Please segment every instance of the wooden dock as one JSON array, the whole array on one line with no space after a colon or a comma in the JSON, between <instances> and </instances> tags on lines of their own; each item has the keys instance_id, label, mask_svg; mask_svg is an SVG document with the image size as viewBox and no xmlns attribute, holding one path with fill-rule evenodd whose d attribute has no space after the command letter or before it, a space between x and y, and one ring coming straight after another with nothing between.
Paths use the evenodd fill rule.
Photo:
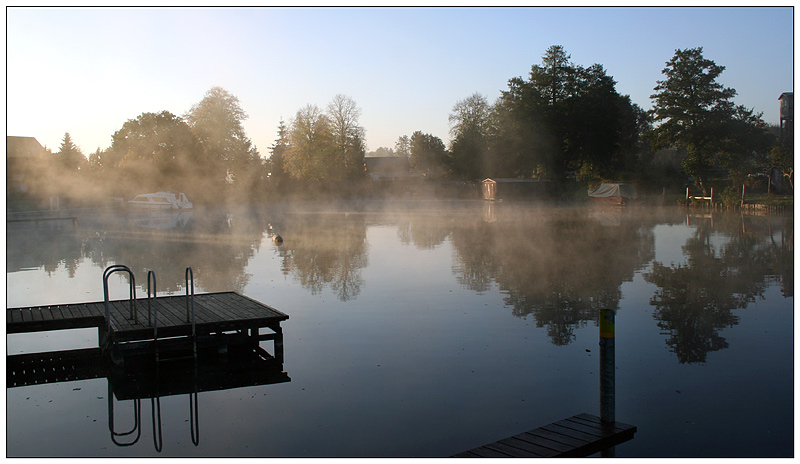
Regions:
<instances>
[{"instance_id":1,"label":"wooden dock","mask_svg":"<svg viewBox=\"0 0 800 464\"><path fill-rule=\"evenodd\" d=\"M523 458L584 457L604 450L631 439L637 430L635 426L618 422L608 423L602 422L599 417L588 414L580 414L575 416L489 444L460 453L453 456L458 458L479 457L500 458L504 457Z\"/></svg>"},{"instance_id":2,"label":"wooden dock","mask_svg":"<svg viewBox=\"0 0 800 464\"><path fill-rule=\"evenodd\" d=\"M189 361L171 363L169 369L158 369L154 362L137 363L121 368L106 361L100 348L90 348L52 352L19 354L6 356L7 388L53 383L68 382L108 377L119 400L174 395L195 392L223 390L248 386L264 385L290 381L288 375L282 371L282 364L260 347L237 349L234 356L205 356L196 363Z\"/></svg>"},{"instance_id":3,"label":"wooden dock","mask_svg":"<svg viewBox=\"0 0 800 464\"><path fill-rule=\"evenodd\" d=\"M7 309L7 333L23 333L80 328L98 327L100 348L110 350L113 355L152 353L156 345L166 353L171 349L191 349L194 341L198 348L212 346L225 350L229 345L244 344L255 344L263 340L272 340L275 344L275 357L282 359L282 349L283 337L280 322L289 319L287 315L273 308L234 292L198 294L193 296L196 338L192 340L192 324L187 319L187 307L190 303L187 296L163 296L156 299L135 298L135 318L131 318L131 300L109 300L107 321L105 301L96 302ZM265 327L272 332L260 333Z\"/></svg>"}]
</instances>

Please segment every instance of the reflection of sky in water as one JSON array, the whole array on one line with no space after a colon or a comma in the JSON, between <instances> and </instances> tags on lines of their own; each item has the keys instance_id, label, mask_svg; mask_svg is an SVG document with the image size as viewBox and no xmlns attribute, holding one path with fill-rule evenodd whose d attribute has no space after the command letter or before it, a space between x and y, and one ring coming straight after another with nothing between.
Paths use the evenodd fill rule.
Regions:
<instances>
[{"instance_id":1,"label":"reflection of sky in water","mask_svg":"<svg viewBox=\"0 0 800 464\"><path fill-rule=\"evenodd\" d=\"M654 226L655 242L655 256L654 260L661 262L667 265L671 264L680 265L685 264L686 258L681 248L693 234L693 229L687 227L683 224L673 225L669 225L663 224Z\"/></svg>"},{"instance_id":2,"label":"reflection of sky in water","mask_svg":"<svg viewBox=\"0 0 800 464\"><path fill-rule=\"evenodd\" d=\"M360 215L265 215L262 222L235 215L211 233L194 231L194 239L207 254L177 242L159 249L161 256L177 262L162 280L178 293L182 266L193 265L197 279L215 287L241 281L241 292L291 315L284 325L286 383L200 393L201 442L197 448L190 443L186 396L162 398L164 452L153 451L149 401L143 402L142 442L131 448L117 448L109 441L107 425L107 382L103 379L7 389L8 454L107 456L445 456L583 412L599 413L598 335L591 306L573 299L594 291L581 267L546 260L547 217L536 212L504 217L500 207L495 221L485 222L481 214L460 213ZM698 229L683 218L641 219L624 214L596 224L579 215L562 220L576 220L607 240L596 246L569 246L585 236L579 231L561 228L553 246L580 254L597 247L600 258L584 257L612 290L605 298L618 305L616 324L617 419L640 427L635 439L617 448L617 456L719 455L732 456L791 452L792 398L792 298L782 296L779 284L768 285L760 298L733 312L739 319L735 325L714 329L729 346L708 352L704 363L680 363L665 341L676 326L659 327L651 300L659 287L645 280L654 260L667 266L688 264L682 248ZM64 265L7 273L8 307L102 300L102 267L84 255L70 277ZM533 257L542 258L525 269L538 279L558 277L552 288L567 295L562 312L535 306L547 290L504 268L518 258L528 262ZM103 248L104 257L137 259L148 251L122 241L119 248ZM708 241L718 251L738 229L719 220ZM555 345L551 329L559 324L572 331L567 344ZM269 221L283 234L284 244L277 248L263 232ZM127 298L126 279L113 277L112 298ZM85 332L60 339L81 346L94 335ZM34 346L8 336L9 354ZM119 425L130 424L129 403L119 403ZM359 287L342 299L341 282ZM527 306L516 316L510 295ZM763 228L756 218L750 230L759 237ZM236 270L237 276L213 274L219 269ZM137 272L137 284L143 285L146 274ZM160 255L144 256L141 266ZM163 255L168 248L177 250L175 256ZM308 276L325 279L312 285ZM39 437L51 437L43 447Z\"/></svg>"},{"instance_id":3,"label":"reflection of sky in water","mask_svg":"<svg viewBox=\"0 0 800 464\"><path fill-rule=\"evenodd\" d=\"M89 265L83 265L78 267L73 278L69 278L67 270L61 266L49 274L39 269L22 271L7 274L7 307L13 307L58 304L102 300L102 275L103 269ZM115 283L115 279L111 279L109 287L119 291L112 294L112 298L123 298L127 296L127 282L119 286L110 287Z\"/></svg>"},{"instance_id":4,"label":"reflection of sky in water","mask_svg":"<svg viewBox=\"0 0 800 464\"><path fill-rule=\"evenodd\" d=\"M654 260L666 265L685 265L687 258L682 249L687 240L695 234L695 228L684 224L663 224L654 226L655 242L655 256ZM726 233L712 233L709 240L711 245L717 249L729 240L730 235Z\"/></svg>"}]
</instances>

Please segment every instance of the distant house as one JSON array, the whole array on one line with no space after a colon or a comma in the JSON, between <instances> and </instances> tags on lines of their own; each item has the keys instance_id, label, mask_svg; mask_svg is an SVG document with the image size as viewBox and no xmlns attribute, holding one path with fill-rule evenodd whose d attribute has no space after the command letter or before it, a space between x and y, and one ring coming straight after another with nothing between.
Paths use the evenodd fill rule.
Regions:
<instances>
[{"instance_id":1,"label":"distant house","mask_svg":"<svg viewBox=\"0 0 800 464\"><path fill-rule=\"evenodd\" d=\"M553 192L553 182L547 179L537 178L498 178L494 179L488 178L481 182L481 189L484 199L492 201L507 199L527 199L544 198L550 196Z\"/></svg>"},{"instance_id":2,"label":"distant house","mask_svg":"<svg viewBox=\"0 0 800 464\"><path fill-rule=\"evenodd\" d=\"M779 96L780 108L780 122L781 136L783 137L793 134L793 92L784 92Z\"/></svg>"},{"instance_id":3,"label":"distant house","mask_svg":"<svg viewBox=\"0 0 800 464\"><path fill-rule=\"evenodd\" d=\"M391 181L402 180L421 177L418 173L412 173L408 157L400 156L394 156L392 157L365 157L365 170L368 176L376 181Z\"/></svg>"},{"instance_id":4,"label":"distant house","mask_svg":"<svg viewBox=\"0 0 800 464\"><path fill-rule=\"evenodd\" d=\"M7 194L18 194L28 192L30 180L36 173L36 169L37 163L45 156L45 148L33 137L7 136L7 160L6 164L7 172Z\"/></svg>"}]
</instances>

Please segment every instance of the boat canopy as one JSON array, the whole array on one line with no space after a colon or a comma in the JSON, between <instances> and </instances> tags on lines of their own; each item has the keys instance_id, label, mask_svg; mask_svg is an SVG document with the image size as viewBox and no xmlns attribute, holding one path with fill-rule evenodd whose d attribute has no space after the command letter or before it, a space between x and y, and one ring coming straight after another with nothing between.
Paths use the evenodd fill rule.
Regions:
<instances>
[{"instance_id":1,"label":"boat canopy","mask_svg":"<svg viewBox=\"0 0 800 464\"><path fill-rule=\"evenodd\" d=\"M602 183L597 188L588 190L589 197L600 198L616 198L621 197L633 200L637 198L636 190L634 185L626 183Z\"/></svg>"}]
</instances>

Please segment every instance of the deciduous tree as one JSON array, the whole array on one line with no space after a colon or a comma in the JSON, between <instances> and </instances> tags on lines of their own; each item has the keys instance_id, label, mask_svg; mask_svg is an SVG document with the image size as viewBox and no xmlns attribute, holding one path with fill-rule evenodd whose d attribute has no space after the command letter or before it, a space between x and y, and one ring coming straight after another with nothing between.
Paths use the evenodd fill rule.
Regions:
<instances>
[{"instance_id":1,"label":"deciduous tree","mask_svg":"<svg viewBox=\"0 0 800 464\"><path fill-rule=\"evenodd\" d=\"M412 166L416 171L433 178L442 178L447 172L447 153L444 144L441 139L433 135L415 131L410 138L410 151L411 153L410 162Z\"/></svg>"},{"instance_id":2,"label":"deciduous tree","mask_svg":"<svg viewBox=\"0 0 800 464\"><path fill-rule=\"evenodd\" d=\"M793 190L793 143L790 142L786 143L779 143L772 147L768 154L768 161L771 167L779 170L786 179L789 184L791 189Z\"/></svg>"},{"instance_id":3,"label":"deciduous tree","mask_svg":"<svg viewBox=\"0 0 800 464\"><path fill-rule=\"evenodd\" d=\"M220 87L212 87L200 102L192 107L186 116L186 120L200 141L207 154L219 163L220 169L216 176L220 179L226 178L230 181L239 182L240 186L248 185L252 179L254 173L258 173L261 162L260 155L247 136L241 123L248 117L242 108L238 98Z\"/></svg>"},{"instance_id":4,"label":"deciduous tree","mask_svg":"<svg viewBox=\"0 0 800 464\"><path fill-rule=\"evenodd\" d=\"M327 115L330 122L330 127L334 145L332 149L335 156L331 169L341 173L342 178L356 178L364 175L364 154L365 150L364 139L365 132L363 127L359 125L359 118L361 114L361 110L352 98L339 94L332 99L327 108Z\"/></svg>"},{"instance_id":5,"label":"deciduous tree","mask_svg":"<svg viewBox=\"0 0 800 464\"><path fill-rule=\"evenodd\" d=\"M97 151L92 161L94 165L99 165L109 176L120 175L118 181L136 185L140 188L174 190L184 191L188 195L197 195L202 190L209 190L208 180L215 170L208 164L214 161L204 157L204 152L198 140L187 124L180 118L167 111L156 113L143 113L136 118L127 121L112 137L112 144L106 152ZM116 169L116 173L109 172L110 169ZM142 192L128 192L129 195Z\"/></svg>"},{"instance_id":6,"label":"deciduous tree","mask_svg":"<svg viewBox=\"0 0 800 464\"><path fill-rule=\"evenodd\" d=\"M396 156L401 156L405 157L410 158L411 154L410 149L410 139L407 135L403 135L398 138L395 144L395 152Z\"/></svg>"},{"instance_id":7,"label":"deciduous tree","mask_svg":"<svg viewBox=\"0 0 800 464\"><path fill-rule=\"evenodd\" d=\"M485 96L477 93L455 103L449 118L451 141L451 171L456 175L464 179L473 179L487 174L488 137L490 120L490 106Z\"/></svg>"},{"instance_id":8,"label":"deciduous tree","mask_svg":"<svg viewBox=\"0 0 800 464\"><path fill-rule=\"evenodd\" d=\"M739 187L744 183L748 175L763 172L762 163L773 141L768 131L768 125L763 121L761 113L754 113L751 109L741 106L735 106L727 123L726 136L721 139L721 146L714 159L717 164L727 170L731 181L734 187Z\"/></svg>"},{"instance_id":9,"label":"deciduous tree","mask_svg":"<svg viewBox=\"0 0 800 464\"><path fill-rule=\"evenodd\" d=\"M335 156L332 150L334 139L329 118L318 106L309 104L299 110L291 122L289 133L289 147L284 153L284 167L291 177L300 180L318 181L331 178L332 172L331 170Z\"/></svg>"}]
</instances>

